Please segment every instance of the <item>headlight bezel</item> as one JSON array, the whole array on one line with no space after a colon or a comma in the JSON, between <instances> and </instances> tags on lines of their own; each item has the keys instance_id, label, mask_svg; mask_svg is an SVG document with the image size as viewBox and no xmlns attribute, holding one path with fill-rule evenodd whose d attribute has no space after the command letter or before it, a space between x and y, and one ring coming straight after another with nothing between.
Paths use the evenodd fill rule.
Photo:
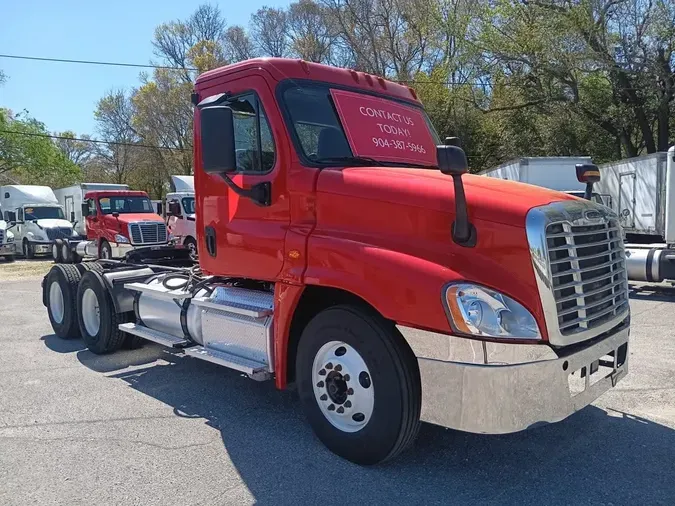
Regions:
<instances>
[{"instance_id":1,"label":"headlight bezel","mask_svg":"<svg viewBox=\"0 0 675 506\"><path fill-rule=\"evenodd\" d=\"M129 238L128 238L122 234L118 234L120 233L116 234L115 233L114 239L116 243L121 244L130 244L130 242Z\"/></svg>"},{"instance_id":2,"label":"headlight bezel","mask_svg":"<svg viewBox=\"0 0 675 506\"><path fill-rule=\"evenodd\" d=\"M481 284L465 280L457 280L445 284L442 289L441 294L442 303L450 326L454 334L469 338L483 340L515 343L522 342L527 343L540 342L544 340L539 323L530 310L514 298L497 290ZM476 290L488 297L497 305L502 304L503 308L498 311L493 307L485 307L484 300L478 297L470 298L472 302L480 302L477 306L483 311L491 311L502 332L498 334L481 331L482 318L477 327L475 323L471 321L471 317L464 303L459 300L463 295L456 293L463 288ZM525 312L520 316L525 316L530 319L533 326L529 332L520 332L516 334L504 328L500 317L506 310L510 314L514 314L514 310Z\"/></svg>"}]
</instances>

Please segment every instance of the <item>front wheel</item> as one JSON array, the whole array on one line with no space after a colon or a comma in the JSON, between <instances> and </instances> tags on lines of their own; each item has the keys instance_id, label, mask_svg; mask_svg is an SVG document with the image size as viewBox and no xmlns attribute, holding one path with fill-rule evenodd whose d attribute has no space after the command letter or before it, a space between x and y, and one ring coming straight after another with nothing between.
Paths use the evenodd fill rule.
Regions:
<instances>
[{"instance_id":1,"label":"front wheel","mask_svg":"<svg viewBox=\"0 0 675 506\"><path fill-rule=\"evenodd\" d=\"M305 413L316 435L331 451L355 463L365 465L375 464L394 457L412 443L418 431L421 406L421 391L419 370L415 357L393 325L373 312L353 306L337 306L323 311L313 318L303 332L299 343L296 364L296 382Z\"/></svg>"},{"instance_id":2,"label":"front wheel","mask_svg":"<svg viewBox=\"0 0 675 506\"><path fill-rule=\"evenodd\" d=\"M112 259L112 250L110 245L106 240L102 240L99 246L99 258L104 259Z\"/></svg>"},{"instance_id":3,"label":"front wheel","mask_svg":"<svg viewBox=\"0 0 675 506\"><path fill-rule=\"evenodd\" d=\"M190 237L187 237L184 242L184 246L189 250L189 255L191 260L196 261L198 260L197 244L194 238Z\"/></svg>"},{"instance_id":4,"label":"front wheel","mask_svg":"<svg viewBox=\"0 0 675 506\"><path fill-rule=\"evenodd\" d=\"M27 239L24 239L23 244L23 254L26 259L33 259L35 256L34 249L33 247Z\"/></svg>"}]
</instances>

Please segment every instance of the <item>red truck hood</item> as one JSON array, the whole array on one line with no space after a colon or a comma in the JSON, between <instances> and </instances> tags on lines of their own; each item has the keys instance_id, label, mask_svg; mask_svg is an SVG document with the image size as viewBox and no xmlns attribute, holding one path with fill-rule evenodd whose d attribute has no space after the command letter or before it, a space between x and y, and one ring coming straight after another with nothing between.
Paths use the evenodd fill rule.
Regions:
<instances>
[{"instance_id":1,"label":"red truck hood","mask_svg":"<svg viewBox=\"0 0 675 506\"><path fill-rule=\"evenodd\" d=\"M324 168L319 179L318 192L323 192L416 207L436 211L454 213L454 190L452 178L436 170L384 167L360 167L337 170ZM576 198L566 194L531 185L470 174L466 174L463 178L470 218L523 227L525 223L525 216L531 208L555 201Z\"/></svg>"},{"instance_id":2,"label":"red truck hood","mask_svg":"<svg viewBox=\"0 0 675 506\"><path fill-rule=\"evenodd\" d=\"M154 213L124 213L119 215L119 221L126 224L136 222L148 221L153 222L163 222L164 220L158 215Z\"/></svg>"}]
</instances>

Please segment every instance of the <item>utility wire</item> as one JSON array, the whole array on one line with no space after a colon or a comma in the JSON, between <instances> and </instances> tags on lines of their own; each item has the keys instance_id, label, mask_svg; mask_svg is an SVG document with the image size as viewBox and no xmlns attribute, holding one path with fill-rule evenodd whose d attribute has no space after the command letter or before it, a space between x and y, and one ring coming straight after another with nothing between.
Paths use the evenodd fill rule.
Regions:
<instances>
[{"instance_id":1,"label":"utility wire","mask_svg":"<svg viewBox=\"0 0 675 506\"><path fill-rule=\"evenodd\" d=\"M180 67L129 63L100 61L80 60L38 57L17 55L16 55L0 54L0 58L51 62L64 63L85 64L92 65L115 66L123 67L146 68L195 71L199 69L187 67Z\"/></svg>"},{"instance_id":2,"label":"utility wire","mask_svg":"<svg viewBox=\"0 0 675 506\"><path fill-rule=\"evenodd\" d=\"M12 134L36 137L64 140L76 141L93 143L111 145L115 145L133 147L139 147L155 149L161 149L173 151L189 151L191 150L144 144L128 143L122 142L108 141L93 139L79 138L55 135L38 133L13 131L11 130L0 130L0 133Z\"/></svg>"}]
</instances>

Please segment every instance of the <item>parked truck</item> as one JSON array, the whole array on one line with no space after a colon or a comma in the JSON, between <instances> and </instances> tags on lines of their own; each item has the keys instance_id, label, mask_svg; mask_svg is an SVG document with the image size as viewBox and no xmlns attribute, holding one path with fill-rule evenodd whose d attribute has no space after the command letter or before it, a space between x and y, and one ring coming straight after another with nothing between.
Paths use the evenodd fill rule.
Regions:
<instances>
[{"instance_id":1,"label":"parked truck","mask_svg":"<svg viewBox=\"0 0 675 506\"><path fill-rule=\"evenodd\" d=\"M595 185L598 191L609 196L609 204L618 216L626 235L626 251L628 275L629 279L638 281L659 282L666 280L675 281L675 147L671 147L669 151L657 153L606 164L599 166L602 179Z\"/></svg>"},{"instance_id":2,"label":"parked truck","mask_svg":"<svg viewBox=\"0 0 675 506\"><path fill-rule=\"evenodd\" d=\"M167 193L165 207L167 219L167 224L170 232L178 244L181 244L188 248L192 257L197 259L197 241L195 207L194 176L187 176L175 175L171 177L171 192Z\"/></svg>"},{"instance_id":3,"label":"parked truck","mask_svg":"<svg viewBox=\"0 0 675 506\"><path fill-rule=\"evenodd\" d=\"M505 163L495 168L484 170L479 174L489 177L521 182L567 193L580 198L584 197L584 185L577 180L575 169L576 165L586 165L592 163L590 157L523 157ZM597 192L591 196L595 202L606 205L605 198Z\"/></svg>"},{"instance_id":4,"label":"parked truck","mask_svg":"<svg viewBox=\"0 0 675 506\"><path fill-rule=\"evenodd\" d=\"M168 245L170 238L166 225L161 216L156 214L149 198L145 192L125 189L105 189L101 188L93 190L77 185L62 189L60 194L64 200L75 202L81 200L79 209L72 211L71 216L80 226L79 230L85 232L83 236L55 241L55 262L60 263L77 263L84 257L105 259L122 258L131 250L141 247L158 247Z\"/></svg>"},{"instance_id":5,"label":"parked truck","mask_svg":"<svg viewBox=\"0 0 675 506\"><path fill-rule=\"evenodd\" d=\"M92 183L82 183L54 190L54 193L59 203L64 209L66 218L70 220L76 233L82 237L86 237L87 232L85 216L82 211L86 193L90 191L121 190L129 190L128 185L124 184Z\"/></svg>"},{"instance_id":6,"label":"parked truck","mask_svg":"<svg viewBox=\"0 0 675 506\"><path fill-rule=\"evenodd\" d=\"M207 72L198 77L193 94L196 221L199 267L173 270L158 264L100 261L91 266L55 265L43 281L43 297L55 335L66 338L80 335L93 354L114 352L128 334L168 346L185 355L240 371L256 380L272 380L280 390L295 384L306 415L318 438L336 454L359 464L375 464L397 455L414 441L421 420L475 433L507 433L561 420L590 403L624 377L628 370L629 314L628 291L618 218L610 209L566 194L467 173L467 160L461 148L440 142L413 88L360 72L296 60L254 59Z\"/></svg>"},{"instance_id":7,"label":"parked truck","mask_svg":"<svg viewBox=\"0 0 675 506\"><path fill-rule=\"evenodd\" d=\"M0 199L5 221L9 223L17 246L26 258L32 258L36 255L52 253L52 247L55 240L60 239L68 240L76 236L71 223L65 219L64 212L51 188L44 186L20 185L10 185L0 187Z\"/></svg>"},{"instance_id":8,"label":"parked truck","mask_svg":"<svg viewBox=\"0 0 675 506\"><path fill-rule=\"evenodd\" d=\"M15 239L14 234L10 229L10 224L5 221L0 210L0 258L4 259L7 262L14 262L16 250L15 247Z\"/></svg>"}]
</instances>

